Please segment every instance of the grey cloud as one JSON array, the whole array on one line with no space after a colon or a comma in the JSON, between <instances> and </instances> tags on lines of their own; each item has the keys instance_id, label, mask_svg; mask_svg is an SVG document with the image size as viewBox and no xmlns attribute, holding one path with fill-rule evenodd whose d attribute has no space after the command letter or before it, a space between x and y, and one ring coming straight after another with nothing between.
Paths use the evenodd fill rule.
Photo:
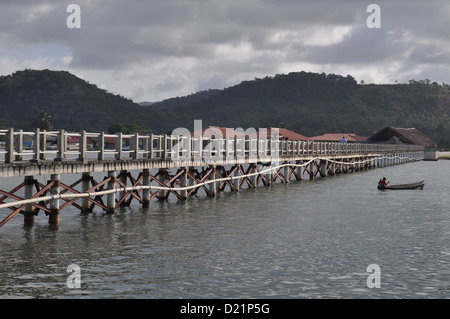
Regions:
<instances>
[{"instance_id":1,"label":"grey cloud","mask_svg":"<svg viewBox=\"0 0 450 319\"><path fill-rule=\"evenodd\" d=\"M230 84L233 80L272 75L286 69L286 65L314 65L317 70L323 64L328 71L333 65L340 69L346 66L360 68L369 65L396 63L399 68L414 69L417 63L447 68L449 64L448 18L450 14L450 3L446 0L400 0L394 1L382 0L374 1L381 6L382 29L369 29L366 25L368 2L349 0L338 1L332 0L303 1L295 0L138 0L122 1L116 0L102 1L82 0L72 1L80 5L82 12L82 29L72 30L66 27L67 3L42 0L5 0L0 3L0 59L10 47L17 51L26 46L53 44L64 46L73 58L70 68L76 70L111 71L118 76L132 67L161 72L158 76L148 73L144 83L154 83L155 90L162 91L196 87L200 89L217 88ZM314 33L317 40L337 27L350 28L348 34L333 42L314 46ZM443 81L446 73L436 72L439 81ZM181 64L185 59L190 59L190 66ZM176 72L184 73L177 80ZM274 40L286 33L286 38ZM177 66L170 65L177 60ZM426 72L433 72L431 66ZM170 86L170 81L177 82Z\"/></svg>"},{"instance_id":2,"label":"grey cloud","mask_svg":"<svg viewBox=\"0 0 450 319\"><path fill-rule=\"evenodd\" d=\"M324 47L317 47L309 48L309 54L304 58L308 61L317 64L367 64L394 58L401 58L406 48L405 44L401 43L393 43L388 41L386 32L382 29L376 29L370 30L366 28L360 28L353 33L351 37L341 42Z\"/></svg>"},{"instance_id":3,"label":"grey cloud","mask_svg":"<svg viewBox=\"0 0 450 319\"><path fill-rule=\"evenodd\" d=\"M442 65L450 65L450 49L447 47L443 47L438 45L428 44L417 44L411 52L408 57L411 63Z\"/></svg>"}]
</instances>

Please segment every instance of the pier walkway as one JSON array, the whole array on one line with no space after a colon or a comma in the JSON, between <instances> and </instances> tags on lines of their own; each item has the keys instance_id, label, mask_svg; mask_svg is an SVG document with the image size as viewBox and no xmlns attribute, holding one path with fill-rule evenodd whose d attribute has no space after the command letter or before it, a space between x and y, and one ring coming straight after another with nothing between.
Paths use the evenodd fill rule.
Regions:
<instances>
[{"instance_id":1,"label":"pier walkway","mask_svg":"<svg viewBox=\"0 0 450 319\"><path fill-rule=\"evenodd\" d=\"M255 188L262 184L268 186L276 182L287 183L293 180L311 179L416 161L424 159L424 147L413 145L387 145L356 143L342 143L282 140L276 133L269 137L242 137L228 138L182 135L157 135L88 133L84 131L72 133L63 130L52 132L36 130L32 132L11 129L0 131L5 141L4 150L0 150L0 176L2 180L22 178L23 182L9 190L0 189L0 227L19 213L23 215L25 224L31 224L41 210L48 216L50 224L58 224L60 210L72 205L84 213L90 213L96 206L109 213L114 213L119 206L129 206L134 199L147 208L152 199L165 200L171 195L181 200L185 200L202 189L209 197L226 188L238 192L242 187ZM77 180L69 185L63 182L63 177L78 175ZM38 182L37 175L50 177L46 184ZM97 173L105 173L100 182L93 177ZM4 214L6 208L13 212Z\"/></svg>"}]
</instances>

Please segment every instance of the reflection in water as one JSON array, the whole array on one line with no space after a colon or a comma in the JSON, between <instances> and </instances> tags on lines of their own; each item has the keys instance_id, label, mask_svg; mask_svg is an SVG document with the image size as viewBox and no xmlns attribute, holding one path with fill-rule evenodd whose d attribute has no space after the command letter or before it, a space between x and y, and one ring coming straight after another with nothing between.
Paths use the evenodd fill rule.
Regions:
<instances>
[{"instance_id":1,"label":"reflection in water","mask_svg":"<svg viewBox=\"0 0 450 319\"><path fill-rule=\"evenodd\" d=\"M449 297L449 270L450 252L448 248L450 217L449 183L450 161L408 164L365 172L300 182L219 194L214 200L205 196L192 197L187 202L152 202L149 210L136 206L118 210L114 216L98 211L86 216L68 208L62 212L58 229L50 229L46 217L38 216L32 228L23 227L21 218L16 218L0 230L1 245L0 298L266 298L336 298ZM381 173L396 183L426 180L425 190L382 192L375 190ZM368 289L366 267L377 263L381 269L381 288ZM66 284L69 264L77 264L81 270L81 289L69 289Z\"/></svg>"}]
</instances>

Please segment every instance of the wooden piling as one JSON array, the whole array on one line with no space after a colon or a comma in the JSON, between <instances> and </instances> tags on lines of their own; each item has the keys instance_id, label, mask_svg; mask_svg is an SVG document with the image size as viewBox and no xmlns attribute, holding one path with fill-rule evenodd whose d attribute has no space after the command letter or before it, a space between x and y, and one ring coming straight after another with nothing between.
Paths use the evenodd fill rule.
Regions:
<instances>
[{"instance_id":1,"label":"wooden piling","mask_svg":"<svg viewBox=\"0 0 450 319\"><path fill-rule=\"evenodd\" d=\"M107 194L107 212L112 214L116 212L115 211L116 207L115 208L116 192L112 192ZM116 187L116 171L108 171L108 178L110 179L108 183L107 184L107 190L114 190Z\"/></svg>"},{"instance_id":2,"label":"wooden piling","mask_svg":"<svg viewBox=\"0 0 450 319\"><path fill-rule=\"evenodd\" d=\"M82 193L84 193L88 191L90 187L91 176L89 172L85 173L82 173L82 180L81 184L82 188ZM81 199L81 213L87 213L91 212L90 205L88 198L87 197Z\"/></svg>"},{"instance_id":3,"label":"wooden piling","mask_svg":"<svg viewBox=\"0 0 450 319\"><path fill-rule=\"evenodd\" d=\"M317 164L315 160L313 160L313 162L312 160L308 166L310 179L310 180L314 180L316 172L316 168Z\"/></svg>"},{"instance_id":4,"label":"wooden piling","mask_svg":"<svg viewBox=\"0 0 450 319\"><path fill-rule=\"evenodd\" d=\"M250 164L247 170L247 172L246 174L251 176L248 177L249 186L252 188L256 188L257 186L257 175L250 175L251 174L257 173L256 172L257 165L253 164Z\"/></svg>"},{"instance_id":5,"label":"wooden piling","mask_svg":"<svg viewBox=\"0 0 450 319\"><path fill-rule=\"evenodd\" d=\"M144 189L142 193L142 207L144 208L148 208L150 204L150 190L148 189ZM150 186L150 170L148 169L144 169L143 172L143 186Z\"/></svg>"},{"instance_id":6,"label":"wooden piling","mask_svg":"<svg viewBox=\"0 0 450 319\"><path fill-rule=\"evenodd\" d=\"M159 177L159 181L160 181L162 185L166 185L166 182L169 181L168 174L168 170L164 168L160 168L157 175ZM166 200L168 196L168 190L162 190L158 193L161 195L157 196L159 200Z\"/></svg>"},{"instance_id":7,"label":"wooden piling","mask_svg":"<svg viewBox=\"0 0 450 319\"><path fill-rule=\"evenodd\" d=\"M298 166L296 169L296 173L297 173L296 175L298 180L303 180L303 176L305 168L304 166ZM303 165L303 162L301 161L297 161L297 165Z\"/></svg>"},{"instance_id":8,"label":"wooden piling","mask_svg":"<svg viewBox=\"0 0 450 319\"><path fill-rule=\"evenodd\" d=\"M210 173L209 177L209 181L213 181L216 180L216 167L214 166L210 166L211 173ZM212 194L215 195L216 195L217 191L217 183L215 182L211 182L209 185L209 189Z\"/></svg>"},{"instance_id":9,"label":"wooden piling","mask_svg":"<svg viewBox=\"0 0 450 319\"><path fill-rule=\"evenodd\" d=\"M120 186L124 187L122 186L126 187L127 186L128 172L127 170L121 170L119 175L119 179L122 185ZM126 196L127 192L124 190L119 193L120 202L121 200L120 206L123 207L127 206L127 203L125 199L123 198Z\"/></svg>"},{"instance_id":10,"label":"wooden piling","mask_svg":"<svg viewBox=\"0 0 450 319\"><path fill-rule=\"evenodd\" d=\"M268 170L266 174L266 180L269 187L271 185L273 176L272 163L270 163L264 168Z\"/></svg>"},{"instance_id":11,"label":"wooden piling","mask_svg":"<svg viewBox=\"0 0 450 319\"><path fill-rule=\"evenodd\" d=\"M290 170L289 166L285 166L284 165L283 174L285 182L285 183L289 183L289 170ZM286 165L290 164L288 162L284 162L285 165Z\"/></svg>"},{"instance_id":12,"label":"wooden piling","mask_svg":"<svg viewBox=\"0 0 450 319\"><path fill-rule=\"evenodd\" d=\"M32 226L34 223L35 213L33 208L31 204L27 204L24 208L22 212L22 213L24 217L24 225L27 226ZM24 192L25 198L31 198L33 195L34 177L32 176L25 176L24 183Z\"/></svg>"},{"instance_id":13,"label":"wooden piling","mask_svg":"<svg viewBox=\"0 0 450 319\"><path fill-rule=\"evenodd\" d=\"M50 201L50 203L49 224L58 224L59 222L60 200L60 199L56 197ZM50 189L50 194L56 196L60 195L60 175L58 174L54 174L52 175L51 176L51 182L53 182L53 186Z\"/></svg>"},{"instance_id":14,"label":"wooden piling","mask_svg":"<svg viewBox=\"0 0 450 319\"><path fill-rule=\"evenodd\" d=\"M321 177L326 177L327 175L327 161L325 160L321 160L319 164L319 172Z\"/></svg>"},{"instance_id":15,"label":"wooden piling","mask_svg":"<svg viewBox=\"0 0 450 319\"><path fill-rule=\"evenodd\" d=\"M235 178L234 181L234 189L237 193L240 189L240 186L241 178L237 178L240 176L241 176L239 168L239 166L234 166L231 170L235 172L233 174Z\"/></svg>"},{"instance_id":16,"label":"wooden piling","mask_svg":"<svg viewBox=\"0 0 450 319\"><path fill-rule=\"evenodd\" d=\"M186 168L182 168L183 172L181 176L180 177L180 187L183 188L187 187L188 185L188 177L187 170ZM182 189L180 192L180 195L184 201L185 200L187 199L188 192L186 189Z\"/></svg>"}]
</instances>

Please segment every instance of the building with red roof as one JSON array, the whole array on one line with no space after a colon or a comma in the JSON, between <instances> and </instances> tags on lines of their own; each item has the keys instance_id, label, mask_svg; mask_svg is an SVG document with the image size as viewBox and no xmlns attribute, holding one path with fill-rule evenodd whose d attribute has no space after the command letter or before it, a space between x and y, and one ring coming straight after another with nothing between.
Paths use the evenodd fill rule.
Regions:
<instances>
[{"instance_id":1,"label":"building with red roof","mask_svg":"<svg viewBox=\"0 0 450 319\"><path fill-rule=\"evenodd\" d=\"M191 132L191 136L196 137L200 136L205 137L216 139L217 138L242 138L247 136L249 135L240 130L236 130L231 128L220 127L208 126L210 127L203 128L201 131L199 130Z\"/></svg>"},{"instance_id":2,"label":"building with red roof","mask_svg":"<svg viewBox=\"0 0 450 319\"><path fill-rule=\"evenodd\" d=\"M319 136L310 137L310 140L316 141L327 142L340 142L340 141L344 136L348 143L349 142L366 142L368 138L364 136L360 136L353 133L325 133Z\"/></svg>"},{"instance_id":3,"label":"building with red roof","mask_svg":"<svg viewBox=\"0 0 450 319\"><path fill-rule=\"evenodd\" d=\"M255 138L259 137L264 138L278 137L283 140L309 140L311 139L293 131L289 130L285 128L272 128L248 129L244 131L243 129L236 129L221 127L214 127L210 126L206 128L204 128L200 131L191 132L191 136L198 136L216 138Z\"/></svg>"},{"instance_id":4,"label":"building with red roof","mask_svg":"<svg viewBox=\"0 0 450 319\"><path fill-rule=\"evenodd\" d=\"M262 129L259 130L258 135L259 136L265 133L266 135L267 136L264 136L269 138L273 136L278 136L280 139L285 140L301 140L306 141L310 140L310 138L285 128L278 128L270 127L272 128L263 129L267 131L265 132L263 131L261 132Z\"/></svg>"}]
</instances>

